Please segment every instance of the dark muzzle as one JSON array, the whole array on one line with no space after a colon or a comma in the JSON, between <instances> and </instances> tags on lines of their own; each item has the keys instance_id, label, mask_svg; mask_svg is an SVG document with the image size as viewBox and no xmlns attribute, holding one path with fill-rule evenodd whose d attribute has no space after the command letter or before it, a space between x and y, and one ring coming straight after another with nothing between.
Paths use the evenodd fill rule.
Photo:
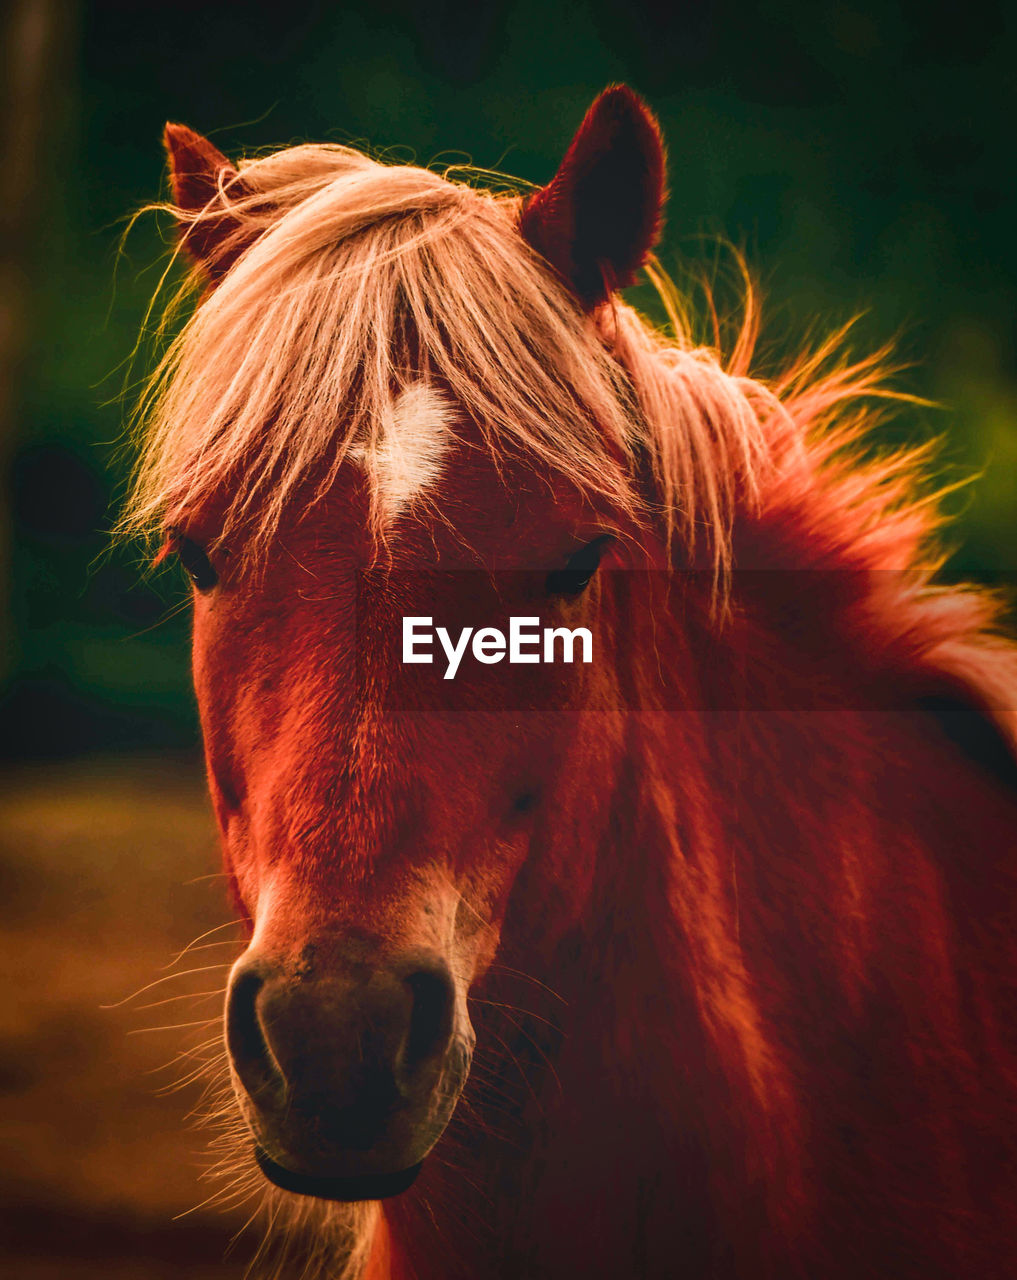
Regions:
<instances>
[{"instance_id":1,"label":"dark muzzle","mask_svg":"<svg viewBox=\"0 0 1017 1280\"><path fill-rule=\"evenodd\" d=\"M380 1198L404 1190L447 1123L469 1068L470 1046L456 1031L456 990L447 963L434 953L414 952L390 959L380 968L357 963L339 975L302 966L292 968L249 953L234 969L227 1001L226 1036L242 1107L253 1133L259 1165L272 1181L290 1191L343 1200Z\"/></svg>"}]
</instances>

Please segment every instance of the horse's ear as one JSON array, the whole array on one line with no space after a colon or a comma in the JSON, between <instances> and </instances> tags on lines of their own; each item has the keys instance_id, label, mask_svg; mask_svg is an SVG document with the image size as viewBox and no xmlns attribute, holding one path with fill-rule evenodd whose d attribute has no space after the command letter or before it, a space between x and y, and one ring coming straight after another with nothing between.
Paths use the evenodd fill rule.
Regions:
<instances>
[{"instance_id":1,"label":"horse's ear","mask_svg":"<svg viewBox=\"0 0 1017 1280\"><path fill-rule=\"evenodd\" d=\"M231 198L240 198L247 194L236 169L209 140L184 125L167 122L164 135L174 202L182 214L181 227L182 244L188 254L208 275L214 284L219 281L249 242L243 224L227 211L222 201L222 192L228 188Z\"/></svg>"},{"instance_id":2,"label":"horse's ear","mask_svg":"<svg viewBox=\"0 0 1017 1280\"><path fill-rule=\"evenodd\" d=\"M525 202L519 226L525 239L564 278L587 310L596 307L615 289L629 285L659 237L665 193L665 155L658 122L643 101L628 87L620 84L602 92L589 109L553 180Z\"/></svg>"}]
</instances>

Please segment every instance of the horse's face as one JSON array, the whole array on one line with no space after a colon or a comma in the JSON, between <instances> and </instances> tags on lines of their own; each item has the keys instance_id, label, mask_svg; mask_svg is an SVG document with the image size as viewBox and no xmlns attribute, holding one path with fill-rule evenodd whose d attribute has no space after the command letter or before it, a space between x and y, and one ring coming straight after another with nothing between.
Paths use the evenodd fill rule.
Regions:
<instances>
[{"instance_id":1,"label":"horse's face","mask_svg":"<svg viewBox=\"0 0 1017 1280\"><path fill-rule=\"evenodd\" d=\"M225 1022L236 1091L268 1177L296 1191L342 1199L374 1198L402 1189L442 1132L466 1080L474 1041L466 1000L509 934L524 948L550 947L578 919L591 893L623 752L622 649L633 642L615 626L625 574L603 572L640 542L634 516L597 508L563 477L569 465L541 474L524 446L492 453L480 437L477 412L453 403L447 366L444 378L413 384L369 442L349 454L327 490L289 491L269 555L230 555L211 507L238 497L222 492L169 515L178 550L197 581L194 669L213 796L235 894L251 923L250 944L231 975ZM402 367L439 369L452 352L493 384L512 360L517 384L578 343L579 327L645 260L658 230L663 196L663 151L654 118L630 91L615 86L594 103L552 183L505 218L482 201L469 204L478 239L469 275L449 260L438 274L470 295L443 320L418 298L433 265L402 281L398 297L414 301L420 341L439 363L404 355ZM209 142L180 125L166 128L175 198L188 229L185 244L224 301L210 328L230 353L215 360L224 431L233 430L232 388L261 385L250 351L234 346L228 317L263 277L249 265L228 276L273 218L289 219L286 236L268 236L266 254L282 281L306 249L317 297L328 297L330 237L360 234L370 222L341 215L326 235L311 216L321 196L388 202L400 220L418 206L448 255L465 197L416 174L411 205L398 171L359 162L341 182L311 188L286 186L307 158L249 183L255 165L238 173ZM590 662L547 659L546 636L525 662L491 661L513 617L590 633ZM404 662L404 618L429 619L469 647L453 680L434 636L431 665ZM559 371L542 401L516 393L515 415L545 406L520 439L538 439L571 375ZM618 406L603 439L603 468L625 473ZM313 341L331 312L283 323L290 341ZM497 350L497 298L515 307L514 345ZM388 535L379 557L369 491L373 483ZM373 347L347 369L347 387L377 363ZM485 280L490 299L480 306L463 280ZM278 404L287 387L256 393L256 404ZM338 332L325 367L334 384ZM371 334L400 328L388 313ZM283 301L311 296L280 285ZM547 351L534 362L537 327ZM223 452L218 426L207 448ZM405 252L425 253L411 236Z\"/></svg>"},{"instance_id":2,"label":"horse's face","mask_svg":"<svg viewBox=\"0 0 1017 1280\"><path fill-rule=\"evenodd\" d=\"M498 474L483 450L458 446L443 458L442 474L428 494L394 494L388 561L372 566L364 475L350 462L327 497L303 509L295 501L267 560L248 570L213 552L217 584L197 593L193 664L213 796L236 894L252 924L251 944L231 975L226 1035L238 1096L269 1176L296 1189L351 1200L395 1191L440 1136L465 1081L473 1047L467 995L492 962L519 875L528 876L526 901L547 903L544 919L517 921L538 945L549 945L583 909L623 743L610 602L627 531L566 488L522 468ZM540 617L540 625L590 629L594 661L545 664L481 663L468 648L453 680L437 638L432 665L403 663L403 618L427 616L457 639L462 627L509 629L510 616ZM212 530L192 515L183 524L191 544L205 544ZM434 458L422 458L416 475L400 475L407 488L437 471ZM183 545L185 563L201 558L194 545Z\"/></svg>"}]
</instances>

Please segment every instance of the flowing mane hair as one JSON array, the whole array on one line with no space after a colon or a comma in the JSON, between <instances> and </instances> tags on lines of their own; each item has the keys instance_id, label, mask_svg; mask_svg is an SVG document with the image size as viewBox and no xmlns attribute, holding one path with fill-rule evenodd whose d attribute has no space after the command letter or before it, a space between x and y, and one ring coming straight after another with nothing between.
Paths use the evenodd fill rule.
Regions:
<instances>
[{"instance_id":1,"label":"flowing mane hair","mask_svg":"<svg viewBox=\"0 0 1017 1280\"><path fill-rule=\"evenodd\" d=\"M839 334L796 362L771 386L750 376L759 319L750 289L739 334L727 361L714 346L696 344L685 301L654 259L646 269L672 324L667 337L616 296L589 316L577 308L547 265L518 234L519 193L487 190L418 167L384 164L345 146L299 145L242 164L237 180L221 182L215 201L194 214L172 209L185 226L184 246L222 224L224 207L235 224L236 261L172 343L147 386L138 412L140 461L120 528L127 535L150 533L167 513L227 490L232 494L218 531L223 542L241 532L245 547L264 550L295 487L311 477L325 493L345 458L355 456L369 477L372 531L385 538L384 467L386 442L402 389L421 378L439 380L481 432L495 459L520 451L636 518L658 520L665 538L690 563L709 564L721 584L732 566L732 532L738 502L755 508L779 480L803 479L859 438L859 403L886 396L881 354L853 363L841 357ZM883 459L841 490L853 539L897 546L893 567L910 568L931 523L914 502L918 452Z\"/></svg>"}]
</instances>

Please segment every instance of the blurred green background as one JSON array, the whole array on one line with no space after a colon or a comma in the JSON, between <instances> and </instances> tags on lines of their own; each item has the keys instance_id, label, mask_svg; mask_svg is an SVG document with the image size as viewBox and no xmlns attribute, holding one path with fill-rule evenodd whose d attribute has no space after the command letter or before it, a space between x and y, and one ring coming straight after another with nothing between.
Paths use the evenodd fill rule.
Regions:
<instances>
[{"instance_id":1,"label":"blurred green background","mask_svg":"<svg viewBox=\"0 0 1017 1280\"><path fill-rule=\"evenodd\" d=\"M1015 330L1015 7L977 1L961 7L871 0L677 4L503 2L202 4L72 3L68 0L11 0L6 9L0 356L0 416L6 484L3 582L7 660L2 741L8 755L29 757L192 746L198 738L188 674L187 619L176 579L142 582L137 551L109 552L108 530L122 484L123 376L165 253L166 228L144 218L117 255L124 217L162 191L161 127L170 117L209 133L227 154L300 140L361 141L423 162L464 158L538 182L547 180L594 93L620 79L643 93L660 115L669 145L672 198L662 259L670 267L711 256L717 235L744 245L767 298L765 341L771 354L862 311L861 346L896 337L911 368L902 384L945 407L908 413L894 428L895 438L944 434L943 473L982 475L955 499L954 572L989 576L1014 569L1017 385Z\"/></svg>"}]
</instances>

